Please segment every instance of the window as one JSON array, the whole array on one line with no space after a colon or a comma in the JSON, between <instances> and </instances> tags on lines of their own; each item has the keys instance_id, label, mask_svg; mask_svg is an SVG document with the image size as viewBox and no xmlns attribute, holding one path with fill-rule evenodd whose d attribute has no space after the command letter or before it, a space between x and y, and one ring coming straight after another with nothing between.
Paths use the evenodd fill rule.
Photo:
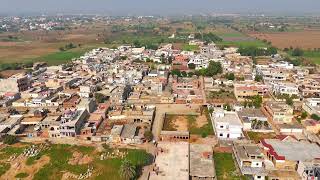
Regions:
<instances>
[{"instance_id":1,"label":"window","mask_svg":"<svg viewBox=\"0 0 320 180\"><path fill-rule=\"evenodd\" d=\"M224 134L220 133L219 136L222 137L223 135Z\"/></svg>"}]
</instances>

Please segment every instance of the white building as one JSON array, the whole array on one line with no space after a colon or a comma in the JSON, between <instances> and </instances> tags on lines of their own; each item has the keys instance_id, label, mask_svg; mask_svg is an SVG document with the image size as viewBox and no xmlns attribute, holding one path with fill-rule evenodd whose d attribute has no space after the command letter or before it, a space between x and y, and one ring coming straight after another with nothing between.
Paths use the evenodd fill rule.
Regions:
<instances>
[{"instance_id":1,"label":"white building","mask_svg":"<svg viewBox=\"0 0 320 180\"><path fill-rule=\"evenodd\" d=\"M272 92L276 94L287 94L291 96L292 95L299 95L299 92L298 85L293 83L272 83Z\"/></svg>"},{"instance_id":2,"label":"white building","mask_svg":"<svg viewBox=\"0 0 320 180\"><path fill-rule=\"evenodd\" d=\"M215 110L212 115L212 120L214 124L215 131L218 138L223 139L228 139L232 140L233 139L237 139L243 136L242 129L243 129L243 125L241 121L236 112L231 112L220 110Z\"/></svg>"},{"instance_id":3,"label":"white building","mask_svg":"<svg viewBox=\"0 0 320 180\"><path fill-rule=\"evenodd\" d=\"M302 106L303 110L305 110L308 114L312 115L310 114L315 114L319 116L320 116L320 98L307 98L303 104Z\"/></svg>"}]
</instances>

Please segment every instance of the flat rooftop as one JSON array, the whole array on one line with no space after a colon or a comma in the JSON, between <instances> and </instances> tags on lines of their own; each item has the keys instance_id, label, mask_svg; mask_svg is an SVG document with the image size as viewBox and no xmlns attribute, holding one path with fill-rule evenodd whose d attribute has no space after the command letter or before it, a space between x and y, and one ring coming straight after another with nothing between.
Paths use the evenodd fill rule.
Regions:
<instances>
[{"instance_id":1,"label":"flat rooftop","mask_svg":"<svg viewBox=\"0 0 320 180\"><path fill-rule=\"evenodd\" d=\"M154 171L150 173L150 180L189 180L189 143L187 142L159 142L157 148L158 146L158 153L156 157L155 163L156 165L155 169L158 168L157 173Z\"/></svg>"},{"instance_id":2,"label":"flat rooftop","mask_svg":"<svg viewBox=\"0 0 320 180\"><path fill-rule=\"evenodd\" d=\"M211 146L207 145L197 144L190 144L190 176L192 176L202 178L214 178L215 176L215 171L214 162L212 156L213 151Z\"/></svg>"},{"instance_id":3,"label":"flat rooftop","mask_svg":"<svg viewBox=\"0 0 320 180\"><path fill-rule=\"evenodd\" d=\"M290 141L284 141L284 142L277 139L265 139L265 142L273 147L274 151L279 155L281 156L285 156L285 159L289 160L298 161L302 161L311 160L316 158L320 158L320 148L317 144L313 143L306 142L300 141L288 142Z\"/></svg>"}]
</instances>

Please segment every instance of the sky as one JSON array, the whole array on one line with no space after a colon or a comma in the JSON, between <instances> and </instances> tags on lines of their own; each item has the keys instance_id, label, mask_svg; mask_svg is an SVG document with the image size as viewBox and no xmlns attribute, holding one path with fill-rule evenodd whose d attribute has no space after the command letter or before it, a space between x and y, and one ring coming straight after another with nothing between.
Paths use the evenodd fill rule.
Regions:
<instances>
[{"instance_id":1,"label":"sky","mask_svg":"<svg viewBox=\"0 0 320 180\"><path fill-rule=\"evenodd\" d=\"M73 14L94 14L117 15L183 15L207 13L268 13L284 15L291 14L315 14L320 15L320 0L0 0L0 14L20 14L29 13L54 14L58 13Z\"/></svg>"}]
</instances>

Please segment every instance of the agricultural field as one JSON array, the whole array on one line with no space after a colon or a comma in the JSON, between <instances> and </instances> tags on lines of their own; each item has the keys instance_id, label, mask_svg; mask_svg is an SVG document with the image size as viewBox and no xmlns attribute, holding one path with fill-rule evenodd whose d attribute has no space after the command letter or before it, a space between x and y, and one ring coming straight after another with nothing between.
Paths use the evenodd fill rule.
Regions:
<instances>
[{"instance_id":1,"label":"agricultural field","mask_svg":"<svg viewBox=\"0 0 320 180\"><path fill-rule=\"evenodd\" d=\"M272 45L276 47L281 49L293 47L293 48L298 47L307 50L309 49L320 48L320 30L304 30L302 31L287 32L267 33L249 33L250 36L257 38L261 40L266 40L272 43Z\"/></svg>"},{"instance_id":2,"label":"agricultural field","mask_svg":"<svg viewBox=\"0 0 320 180\"><path fill-rule=\"evenodd\" d=\"M25 154L26 148L30 148L31 144L23 144L19 143L14 145L3 147L1 147L0 154L0 178L15 178L39 180L46 179L76 179L80 176L86 174L91 174L87 179L104 179L107 177L112 180L115 179L121 179L119 172L118 172L122 162L125 159L131 162L136 169L137 177L140 175L142 167L151 163L152 161L152 156L143 150L129 149L115 149L105 146L102 150L98 150L90 146L75 146L59 144L60 145L50 144L38 144L35 147L41 151L33 156L28 156Z\"/></svg>"}]
</instances>

